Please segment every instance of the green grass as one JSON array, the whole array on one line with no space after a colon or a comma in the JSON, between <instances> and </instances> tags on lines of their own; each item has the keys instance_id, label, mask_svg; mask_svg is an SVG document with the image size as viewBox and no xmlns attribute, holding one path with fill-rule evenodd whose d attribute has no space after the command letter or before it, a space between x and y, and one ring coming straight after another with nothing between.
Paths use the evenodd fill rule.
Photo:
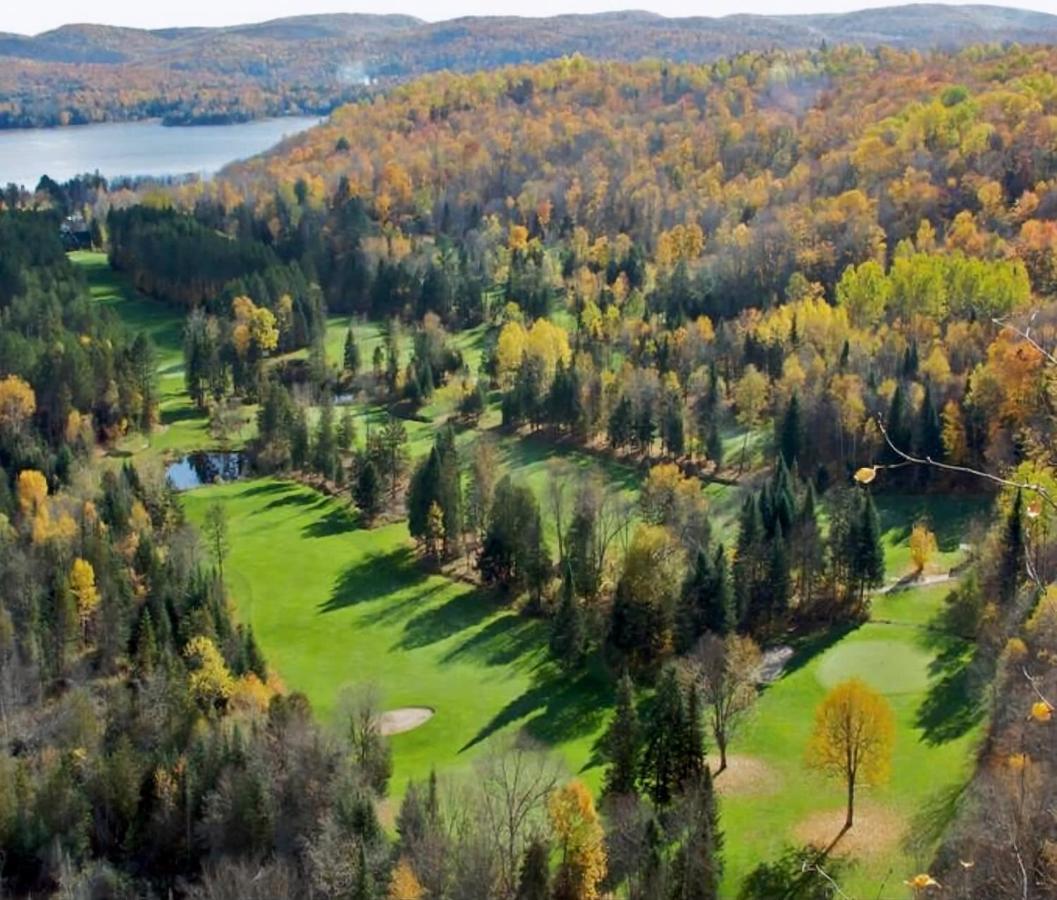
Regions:
<instances>
[{"instance_id":1,"label":"green grass","mask_svg":"<svg viewBox=\"0 0 1057 900\"><path fill-rule=\"evenodd\" d=\"M264 651L289 688L305 692L324 721L330 717L342 687L371 682L381 689L386 707L428 706L437 710L434 718L418 730L394 737L394 790L401 793L408 778L423 778L434 765L447 772L464 770L492 736L519 727L563 752L571 772L583 771L588 783L597 786L600 770L589 767L595 738L602 725L609 699L606 681L590 671L574 677L562 676L546 659L545 625L516 615L490 595L463 583L425 573L413 556L404 522L365 532L343 506L302 487L267 479L210 488L186 494L186 508L192 521L200 521L208 502L223 499L229 516L231 554L227 564L229 586L240 618L252 624Z\"/></svg>"},{"instance_id":2,"label":"green grass","mask_svg":"<svg viewBox=\"0 0 1057 900\"><path fill-rule=\"evenodd\" d=\"M567 678L547 660L545 625L516 615L494 597L467 584L425 572L414 557L404 522L364 531L344 505L297 486L269 479L202 489L184 496L190 519L199 522L209 501L222 499L230 517L231 554L227 564L229 586L240 618L251 623L269 660L289 688L306 692L324 722L331 716L342 687L371 682L380 687L386 708L424 704L437 710L434 718L417 730L394 737L394 793L400 795L407 779L424 777L434 765L445 774L464 773L491 737L520 728L561 752L570 770L596 789L601 781L595 745L609 714L611 700L605 677L594 669ZM830 686L846 677L861 676L884 693L895 711L898 729L890 783L861 793L861 801L889 808L921 837L925 849L915 852L894 845L857 866L845 887L855 896L873 896L890 868L901 878L923 866L959 789L968 777L982 709L966 682L967 645L928 628L949 586L935 585L884 594L873 601L873 620L853 631L837 631L802 644L784 676L764 691L753 714L733 743L731 753L753 757L772 774L760 791L723 796L722 814L726 840L725 895L731 895L750 869L796 840L797 826L813 813L842 807L842 788L806 770L802 762L814 710ZM508 464L518 466L530 484L537 480L550 454L523 440L505 448Z\"/></svg>"},{"instance_id":3,"label":"green grass","mask_svg":"<svg viewBox=\"0 0 1057 900\"><path fill-rule=\"evenodd\" d=\"M267 657L290 689L306 692L324 722L331 718L342 687L374 682L388 708L425 704L437 710L433 719L415 731L393 737L395 794L401 793L408 778L423 778L434 765L447 774L464 772L492 737L521 728L561 752L571 771L600 786L596 744L612 704L607 678L593 667L575 677L562 675L547 658L545 624L519 617L486 591L423 570L413 555L405 522L365 531L344 505L290 483L258 480L207 488L184 495L190 520L199 522L209 501L221 499L229 514L231 551L226 573L238 616L252 625ZM753 791L725 794L721 800L725 845L724 896L731 896L750 869L797 839L797 826L814 813L842 807L842 788L804 769L803 757L814 710L829 687L848 677L861 677L886 695L897 717L897 737L891 779L885 786L862 791L861 801L891 809L921 839L919 850L893 846L859 864L843 886L853 896L875 896L890 871L889 887L923 867L969 773L983 708L967 674L968 646L929 627L950 585L931 585L876 596L868 624L802 642L784 677L764 691L751 718L732 743L731 754L754 758L769 774ZM97 254L76 254L97 300L112 307L131 327L149 332L159 349L163 428L149 440L129 439L137 455L167 455L211 445L204 417L197 415L182 392L181 312L142 297ZM908 538L913 521L926 516L940 539L935 571L955 566L971 520L987 512L986 502L976 498L878 495L890 582L910 569ZM495 433L502 466L543 496L550 460L561 457L578 469L595 465L631 500L636 498L645 470L541 438ZM711 504L714 533L729 541L742 492L715 483L704 488ZM436 431L431 422L407 421L412 460L426 454ZM422 414L435 422L448 416L457 401L454 388L441 387ZM327 357L340 362L348 318L334 317L327 328ZM382 337L378 324L355 324L365 368ZM484 338L480 330L453 338L475 372ZM357 405L361 442L368 421L381 423L385 410ZM728 460L737 462L743 436L727 435ZM749 440L750 466L756 464L761 442L755 434ZM461 449L474 439L474 429L458 435ZM496 422L493 408L482 423L488 430Z\"/></svg>"},{"instance_id":4,"label":"green grass","mask_svg":"<svg viewBox=\"0 0 1057 900\"><path fill-rule=\"evenodd\" d=\"M909 542L912 526L919 520L925 520L937 536L938 552L930 563L929 569L939 572L946 571L961 562L964 556L959 546L968 540L970 528L975 520L987 521L991 510L991 498L981 495L960 495L938 494L904 495L878 494L875 498L881 524L887 571L890 578L900 578L912 570Z\"/></svg>"},{"instance_id":5,"label":"green grass","mask_svg":"<svg viewBox=\"0 0 1057 900\"><path fill-rule=\"evenodd\" d=\"M886 618L891 624L872 621L844 635L835 634L801 647L784 676L764 691L750 721L734 741L733 753L749 755L771 768L770 790L723 797L720 806L726 836L725 896L735 894L737 885L758 862L776 856L784 845L796 841L797 826L818 810L841 810L844 800L842 786L806 769L802 761L815 710L832 684L849 677L861 677L885 695L894 710L897 726L891 778L883 787L861 789L858 803L878 805L892 811L918 839L918 847L890 846L872 858L861 859L842 887L853 897L902 896L895 884L925 868L940 833L953 813L953 804L972 771L973 749L981 733L979 698L962 688L969 647L921 626L936 613L946 589L941 586L906 591L877 599L874 619ZM886 876L890 876L888 893L878 894Z\"/></svg>"},{"instance_id":6,"label":"green grass","mask_svg":"<svg viewBox=\"0 0 1057 900\"><path fill-rule=\"evenodd\" d=\"M81 251L70 254L71 260L83 269L93 299L114 311L132 332L147 332L157 349L160 427L148 436L137 433L130 434L111 455L120 458L133 457L139 461L168 459L193 450L211 448L216 444L209 432L207 416L196 410L185 391L182 349L184 310L144 296L137 291L126 276L111 269L105 253Z\"/></svg>"}]
</instances>

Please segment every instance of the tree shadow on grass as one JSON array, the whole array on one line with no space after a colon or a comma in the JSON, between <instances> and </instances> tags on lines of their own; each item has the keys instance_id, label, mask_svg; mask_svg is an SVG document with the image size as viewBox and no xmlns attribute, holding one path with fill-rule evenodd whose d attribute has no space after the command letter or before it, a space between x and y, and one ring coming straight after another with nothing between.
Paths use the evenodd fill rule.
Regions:
<instances>
[{"instance_id":1,"label":"tree shadow on grass","mask_svg":"<svg viewBox=\"0 0 1057 900\"><path fill-rule=\"evenodd\" d=\"M205 419L206 415L193 406L181 406L177 408L162 409L160 412L160 418L161 424L167 426L193 420Z\"/></svg>"},{"instance_id":2,"label":"tree shadow on grass","mask_svg":"<svg viewBox=\"0 0 1057 900\"><path fill-rule=\"evenodd\" d=\"M262 507L262 513L275 509L286 507L311 507L317 505L317 497L310 492L304 491L292 487L281 495L270 501Z\"/></svg>"},{"instance_id":3,"label":"tree shadow on grass","mask_svg":"<svg viewBox=\"0 0 1057 900\"><path fill-rule=\"evenodd\" d=\"M494 594L480 590L471 590L457 595L441 605L424 610L407 622L400 639L392 649L413 650L445 640L476 625L495 612Z\"/></svg>"},{"instance_id":4,"label":"tree shadow on grass","mask_svg":"<svg viewBox=\"0 0 1057 900\"><path fill-rule=\"evenodd\" d=\"M361 527L361 520L358 513L345 506L334 506L320 518L306 526L303 530L303 534L307 537L319 538L333 536L350 532L356 530Z\"/></svg>"},{"instance_id":5,"label":"tree shadow on grass","mask_svg":"<svg viewBox=\"0 0 1057 900\"><path fill-rule=\"evenodd\" d=\"M555 745L597 730L602 724L612 704L612 687L589 667L574 673L567 673L550 661L539 665L534 671L532 686L504 707L468 742L460 749L460 753L470 749L504 728L523 719L527 719L523 727L527 734L544 744Z\"/></svg>"},{"instance_id":6,"label":"tree shadow on grass","mask_svg":"<svg viewBox=\"0 0 1057 900\"><path fill-rule=\"evenodd\" d=\"M442 659L444 663L463 661L479 661L491 666L510 665L526 654L542 646L544 626L540 621L528 619L511 611L499 616L464 642L448 651Z\"/></svg>"},{"instance_id":7,"label":"tree shadow on grass","mask_svg":"<svg viewBox=\"0 0 1057 900\"><path fill-rule=\"evenodd\" d=\"M252 497L270 494L287 493L292 489L290 484L276 481L261 481L245 488L242 492L243 497Z\"/></svg>"},{"instance_id":8,"label":"tree shadow on grass","mask_svg":"<svg viewBox=\"0 0 1057 900\"><path fill-rule=\"evenodd\" d=\"M849 634L859 628L861 623L844 623L836 625L832 628L809 634L795 640L792 644L793 654L785 666L779 679L787 677L805 666L818 656L825 652Z\"/></svg>"},{"instance_id":9,"label":"tree shadow on grass","mask_svg":"<svg viewBox=\"0 0 1057 900\"><path fill-rule=\"evenodd\" d=\"M367 557L363 562L349 566L342 572L331 591L331 596L319 605L319 613L334 612L350 606L376 601L425 582L427 576L415 566L410 548L402 547L391 552Z\"/></svg>"},{"instance_id":10,"label":"tree shadow on grass","mask_svg":"<svg viewBox=\"0 0 1057 900\"><path fill-rule=\"evenodd\" d=\"M985 694L989 679L984 664L974 658L970 646L959 638L927 631L926 641L938 652L929 667L929 674L933 679L923 700L915 713L915 725L923 731L922 740L929 745L936 746L961 737L982 721L985 713Z\"/></svg>"},{"instance_id":11,"label":"tree shadow on grass","mask_svg":"<svg viewBox=\"0 0 1057 900\"><path fill-rule=\"evenodd\" d=\"M912 855L919 854L923 850L934 846L940 841L954 817L961 801L968 787L968 783L957 783L937 790L926 797L924 803L914 814L903 842L904 851Z\"/></svg>"}]
</instances>

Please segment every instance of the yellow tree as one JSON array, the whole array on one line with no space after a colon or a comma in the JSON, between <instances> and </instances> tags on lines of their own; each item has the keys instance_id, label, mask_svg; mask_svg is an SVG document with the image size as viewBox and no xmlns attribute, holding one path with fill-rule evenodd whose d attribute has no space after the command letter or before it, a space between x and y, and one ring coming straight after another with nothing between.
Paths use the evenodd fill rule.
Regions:
<instances>
[{"instance_id":1,"label":"yellow tree","mask_svg":"<svg viewBox=\"0 0 1057 900\"><path fill-rule=\"evenodd\" d=\"M215 709L225 706L235 689L235 682L222 656L213 641L207 637L200 635L189 640L184 652L192 666L189 685L191 693L201 706L207 709Z\"/></svg>"},{"instance_id":2,"label":"yellow tree","mask_svg":"<svg viewBox=\"0 0 1057 900\"><path fill-rule=\"evenodd\" d=\"M891 708L886 700L860 680L854 678L839 684L830 691L816 710L814 726L806 751L806 765L831 777L843 779L847 790L847 812L844 831L853 826L855 790L858 783L879 784L887 780L894 738L894 720Z\"/></svg>"},{"instance_id":3,"label":"yellow tree","mask_svg":"<svg viewBox=\"0 0 1057 900\"><path fill-rule=\"evenodd\" d=\"M517 370L520 367L528 345L528 335L524 327L519 321L512 320L503 325L498 337L496 348L496 357L497 375L501 385L505 388L509 387Z\"/></svg>"},{"instance_id":4,"label":"yellow tree","mask_svg":"<svg viewBox=\"0 0 1057 900\"><path fill-rule=\"evenodd\" d=\"M42 506L48 495L48 487L46 478L42 473L36 470L27 469L19 473L17 485L17 494L21 510L26 515L31 515L37 512Z\"/></svg>"},{"instance_id":5,"label":"yellow tree","mask_svg":"<svg viewBox=\"0 0 1057 900\"><path fill-rule=\"evenodd\" d=\"M402 857L394 868L388 893L389 900L420 900L424 895L424 890L407 859Z\"/></svg>"},{"instance_id":6,"label":"yellow tree","mask_svg":"<svg viewBox=\"0 0 1057 900\"><path fill-rule=\"evenodd\" d=\"M0 427L16 433L20 431L26 421L32 416L36 409L36 399L32 387L22 379L15 375L10 375L0 381Z\"/></svg>"},{"instance_id":7,"label":"yellow tree","mask_svg":"<svg viewBox=\"0 0 1057 900\"><path fill-rule=\"evenodd\" d=\"M554 894L556 900L598 900L599 886L606 873L606 856L604 844L604 833L590 793L581 781L575 780L551 793L548 803L548 811L560 854L560 859Z\"/></svg>"},{"instance_id":8,"label":"yellow tree","mask_svg":"<svg viewBox=\"0 0 1057 900\"><path fill-rule=\"evenodd\" d=\"M82 631L82 640L87 643L89 623L99 604L100 599L95 580L94 570L90 562L79 557L73 561L69 576L69 586L75 600Z\"/></svg>"},{"instance_id":9,"label":"yellow tree","mask_svg":"<svg viewBox=\"0 0 1057 900\"><path fill-rule=\"evenodd\" d=\"M741 464L738 471L744 468L746 457L748 439L751 433L759 424L763 413L767 406L769 385L767 377L750 363L734 387L734 399L737 410L736 417L739 424L746 429L745 439L743 443Z\"/></svg>"},{"instance_id":10,"label":"yellow tree","mask_svg":"<svg viewBox=\"0 0 1057 900\"><path fill-rule=\"evenodd\" d=\"M920 574L938 549L937 540L935 535L924 522L918 521L913 527L909 542L912 561L916 572Z\"/></svg>"}]
</instances>

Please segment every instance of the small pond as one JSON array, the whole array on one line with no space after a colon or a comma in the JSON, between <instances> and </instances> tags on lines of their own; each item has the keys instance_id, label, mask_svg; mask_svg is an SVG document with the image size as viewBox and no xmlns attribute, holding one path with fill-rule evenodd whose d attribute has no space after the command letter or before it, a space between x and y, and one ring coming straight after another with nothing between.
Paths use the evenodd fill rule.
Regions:
<instances>
[{"instance_id":1,"label":"small pond","mask_svg":"<svg viewBox=\"0 0 1057 900\"><path fill-rule=\"evenodd\" d=\"M197 451L186 455L167 466L166 474L169 481L177 491L184 491L216 482L237 480L245 473L247 466L244 453L235 451Z\"/></svg>"}]
</instances>

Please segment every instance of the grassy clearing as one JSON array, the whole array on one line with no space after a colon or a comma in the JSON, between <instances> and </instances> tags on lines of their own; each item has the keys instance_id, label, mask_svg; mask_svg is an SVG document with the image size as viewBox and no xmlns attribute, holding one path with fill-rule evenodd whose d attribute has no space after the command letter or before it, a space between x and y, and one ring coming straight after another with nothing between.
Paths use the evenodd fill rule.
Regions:
<instances>
[{"instance_id":1,"label":"grassy clearing","mask_svg":"<svg viewBox=\"0 0 1057 900\"><path fill-rule=\"evenodd\" d=\"M81 251L70 255L73 262L82 268L94 299L113 310L133 332L147 332L157 349L160 425L150 437L134 432L110 455L122 459L132 457L138 461L163 460L193 450L210 448L217 444L209 432L207 417L196 409L185 392L182 348L184 315L183 310L143 296L133 286L127 277L111 268L104 253ZM239 443L248 436L248 428L234 443Z\"/></svg>"},{"instance_id":2,"label":"grassy clearing","mask_svg":"<svg viewBox=\"0 0 1057 900\"><path fill-rule=\"evenodd\" d=\"M268 657L290 688L305 691L324 720L330 715L343 686L370 681L380 686L386 707L430 706L437 714L419 729L394 736L394 789L399 795L408 778L425 776L433 765L445 774L463 773L490 737L521 727L561 752L570 768L597 789L601 778L595 745L609 714L611 698L603 673L591 670L568 679L547 661L545 625L519 617L485 592L422 570L413 555L403 522L366 532L344 506L296 485L262 479L204 489L186 495L187 511L197 522L212 499L224 500L229 515L232 550L228 565L230 587L241 618L251 623ZM847 844L861 860L847 887L855 895L874 895L887 872L914 872L923 864L970 770L972 746L979 733L979 709L965 683L966 644L924 627L936 614L949 585L933 585L885 594L874 599L872 621L853 631L840 631L803 643L784 677L763 692L757 708L731 748L740 763L720 779L727 862L725 893L731 895L749 870L810 829L822 827L844 802L841 787L805 770L802 759L815 708L833 682L855 675L864 678L888 696L897 716L898 730L891 782L862 792L865 825L883 823L888 836L912 827L923 843L917 851L891 841L866 853L861 833ZM524 441L511 445L507 462L520 467L530 484L540 477L549 454Z\"/></svg>"},{"instance_id":3,"label":"grassy clearing","mask_svg":"<svg viewBox=\"0 0 1057 900\"><path fill-rule=\"evenodd\" d=\"M886 564L889 577L900 578L913 569L910 554L909 539L914 523L920 520L926 521L937 537L938 552L930 564L930 570L944 572L957 565L965 557L959 546L968 540L973 523L979 521L987 522L993 501L985 495L945 495L937 494L897 495L879 494L875 498L881 523L886 556Z\"/></svg>"},{"instance_id":4,"label":"grassy clearing","mask_svg":"<svg viewBox=\"0 0 1057 900\"><path fill-rule=\"evenodd\" d=\"M589 783L598 786L599 769L590 767L594 741L610 705L606 680L589 671L568 679L547 662L545 626L510 612L492 596L468 585L425 573L413 558L405 523L364 531L344 507L302 487L268 479L209 488L186 495L186 508L192 520L199 522L209 501L223 499L229 516L232 551L227 565L230 586L240 617L252 624L266 654L290 688L305 691L324 720L330 715L343 686L372 681L382 689L385 707L430 706L437 714L419 729L394 736L394 787L401 793L408 778L423 778L434 764L447 773L462 771L493 735L519 727L563 752L571 771L583 771Z\"/></svg>"},{"instance_id":5,"label":"grassy clearing","mask_svg":"<svg viewBox=\"0 0 1057 900\"><path fill-rule=\"evenodd\" d=\"M484 591L422 570L413 556L404 522L365 532L344 506L296 485L262 479L204 489L185 495L190 519L200 521L207 503L220 498L228 510L232 549L227 568L233 600L290 689L305 691L324 720L331 714L343 686L366 682L379 684L387 707L430 706L437 714L418 729L394 736L394 790L400 794L407 779L424 777L435 764L445 774L464 772L491 737L522 727L562 753L570 768L597 789L601 775L595 744L609 714L611 695L604 673L591 670L569 679L547 661L545 624L520 618ZM923 867L970 771L972 747L980 732L980 710L966 678L967 645L928 628L950 585L931 585L875 597L871 621L854 631L837 631L802 643L785 676L765 691L751 719L732 745L732 768L719 779L726 841L724 895L731 895L750 869L808 833L817 839L841 818L842 788L805 770L802 759L815 708L831 685L854 674L886 693L897 715L898 733L891 782L861 794L862 824L840 844L861 861L845 887L853 896L875 896L889 871L891 885ZM148 330L159 349L163 429L135 454L162 456L211 445L205 419L195 413L183 393L179 313L138 295L100 254L77 254L96 299L113 307L132 328ZM878 496L890 581L910 570L908 535L914 521L926 516L940 539L935 571L955 566L971 520L986 512L986 501L975 498ZM644 470L541 439L495 433L504 468L542 495L551 459L561 456L579 468L598 464L608 479L634 500ZM715 533L728 540L742 493L736 488L708 485ZM435 431L431 422L408 421L411 459L427 453ZM348 319L332 319L326 344L331 361L340 361ZM376 324L356 324L365 366L382 337ZM453 391L442 387L423 415L437 421L454 409ZM472 370L477 368L483 335L474 333L458 338ZM384 420L383 408L356 406L362 440L367 422ZM920 838L918 848L905 847L899 837L910 829ZM727 437L729 458L736 458L743 436ZM459 445L465 448L478 432L460 432ZM750 438L750 462L757 457L759 440Z\"/></svg>"},{"instance_id":6,"label":"grassy clearing","mask_svg":"<svg viewBox=\"0 0 1057 900\"><path fill-rule=\"evenodd\" d=\"M836 851L847 845L859 863L843 888L853 896L875 896L888 876L890 896L900 896L897 886L907 875L923 870L943 828L949 820L960 790L971 774L972 750L981 732L980 707L962 683L969 648L964 643L923 627L936 613L949 586L941 585L889 594L874 600L872 621L855 630L802 644L784 676L764 692L751 718L734 743L734 752L752 758L778 774L777 789L761 794L730 792L723 796L722 813L726 837L725 895L733 895L742 879L760 860L775 857L783 846L830 822L829 810L838 826L827 837L834 838L842 822L843 787L805 769L803 758L816 707L832 684L849 677L862 677L888 698L897 718L897 734L890 782L880 788L860 790L860 805L871 812L862 817L859 837L854 830ZM908 846L903 839L912 831L918 846ZM884 824L884 836L869 833Z\"/></svg>"}]
</instances>

